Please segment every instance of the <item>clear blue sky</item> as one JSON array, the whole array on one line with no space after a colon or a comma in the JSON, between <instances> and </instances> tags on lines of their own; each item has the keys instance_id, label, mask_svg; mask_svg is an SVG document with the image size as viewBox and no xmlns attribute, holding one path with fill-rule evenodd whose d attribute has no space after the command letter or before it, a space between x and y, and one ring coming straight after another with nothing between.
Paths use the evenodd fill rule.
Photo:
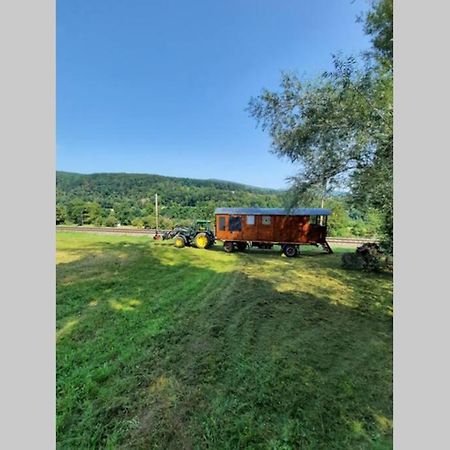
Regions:
<instances>
[{"instance_id":1,"label":"clear blue sky","mask_svg":"<svg viewBox=\"0 0 450 450\"><path fill-rule=\"evenodd\" d=\"M257 96L263 87L277 88L282 70L295 70L301 75L312 76L330 68L331 54L340 51L350 54L366 50L370 44L355 16L368 8L367 0L57 0L57 169L82 173L105 172L147 173L194 178L217 178L265 187L281 188L286 186L285 178L295 173L295 166L270 154L270 140L245 110L251 96Z\"/></svg>"}]
</instances>

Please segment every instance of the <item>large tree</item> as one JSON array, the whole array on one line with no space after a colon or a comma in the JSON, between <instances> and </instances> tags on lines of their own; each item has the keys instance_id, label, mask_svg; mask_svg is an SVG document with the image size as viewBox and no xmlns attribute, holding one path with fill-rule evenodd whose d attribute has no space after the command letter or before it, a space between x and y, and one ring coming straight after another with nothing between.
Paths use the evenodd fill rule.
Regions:
<instances>
[{"instance_id":1,"label":"large tree","mask_svg":"<svg viewBox=\"0 0 450 450\"><path fill-rule=\"evenodd\" d=\"M382 0L373 3L370 11L364 18L364 29L372 38L372 50L359 58L333 56L334 69L311 80L301 80L293 73L283 73L279 92L263 90L260 96L250 99L249 112L271 136L273 150L277 155L286 156L300 167L298 173L292 180L292 198L304 202L311 198L320 199L322 204L327 194L340 187L350 189L354 203L361 207L376 207L384 212L384 230L388 245L392 243L392 156L393 140L392 89L393 85L392 46L392 0Z\"/></svg>"}]
</instances>

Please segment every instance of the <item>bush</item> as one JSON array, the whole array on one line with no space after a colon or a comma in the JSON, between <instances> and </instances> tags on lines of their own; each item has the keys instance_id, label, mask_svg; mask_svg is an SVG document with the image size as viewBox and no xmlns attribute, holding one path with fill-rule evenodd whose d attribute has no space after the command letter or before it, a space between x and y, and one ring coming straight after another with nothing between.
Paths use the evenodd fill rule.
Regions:
<instances>
[{"instance_id":1,"label":"bush","mask_svg":"<svg viewBox=\"0 0 450 450\"><path fill-rule=\"evenodd\" d=\"M385 257L383 252L378 244L374 243L366 243L356 249L355 253L347 253L343 254L341 259L343 267L347 269L358 270L363 270L371 272L377 272L386 269L392 269L392 261L389 257Z\"/></svg>"},{"instance_id":2,"label":"bush","mask_svg":"<svg viewBox=\"0 0 450 450\"><path fill-rule=\"evenodd\" d=\"M103 217L97 217L94 222L94 225L97 226L102 226L104 225L104 221Z\"/></svg>"},{"instance_id":3,"label":"bush","mask_svg":"<svg viewBox=\"0 0 450 450\"><path fill-rule=\"evenodd\" d=\"M161 216L159 220L159 228L162 229L171 229L174 227L174 223L172 219L165 217Z\"/></svg>"},{"instance_id":4,"label":"bush","mask_svg":"<svg viewBox=\"0 0 450 450\"><path fill-rule=\"evenodd\" d=\"M62 205L56 205L56 223L57 225L66 223L67 217L67 209Z\"/></svg>"},{"instance_id":5,"label":"bush","mask_svg":"<svg viewBox=\"0 0 450 450\"><path fill-rule=\"evenodd\" d=\"M117 226L118 222L116 217L112 215L109 215L105 220L104 225L107 227L113 227Z\"/></svg>"},{"instance_id":6,"label":"bush","mask_svg":"<svg viewBox=\"0 0 450 450\"><path fill-rule=\"evenodd\" d=\"M143 222L142 218L136 218L132 220L131 225L137 228L144 228L144 220Z\"/></svg>"},{"instance_id":7,"label":"bush","mask_svg":"<svg viewBox=\"0 0 450 450\"><path fill-rule=\"evenodd\" d=\"M358 220L353 223L351 227L351 234L352 236L356 236L367 237L368 235L367 229L364 223L360 220Z\"/></svg>"},{"instance_id":8,"label":"bush","mask_svg":"<svg viewBox=\"0 0 450 450\"><path fill-rule=\"evenodd\" d=\"M154 229L156 226L156 220L154 216L150 215L143 217L142 220L144 228L149 229Z\"/></svg>"}]
</instances>

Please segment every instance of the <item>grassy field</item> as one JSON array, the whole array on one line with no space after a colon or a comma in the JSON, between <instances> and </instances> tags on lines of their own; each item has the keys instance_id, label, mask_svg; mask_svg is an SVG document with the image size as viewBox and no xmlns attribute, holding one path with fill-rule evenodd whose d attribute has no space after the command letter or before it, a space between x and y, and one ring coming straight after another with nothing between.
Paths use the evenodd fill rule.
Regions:
<instances>
[{"instance_id":1,"label":"grassy field","mask_svg":"<svg viewBox=\"0 0 450 450\"><path fill-rule=\"evenodd\" d=\"M289 259L271 251L226 254L218 247L211 250L175 249L170 242L158 242L145 237L106 236L57 232L57 446L61 449L348 449L392 449L392 276L388 274L365 274L340 269L340 255L310 255Z\"/></svg>"}]
</instances>

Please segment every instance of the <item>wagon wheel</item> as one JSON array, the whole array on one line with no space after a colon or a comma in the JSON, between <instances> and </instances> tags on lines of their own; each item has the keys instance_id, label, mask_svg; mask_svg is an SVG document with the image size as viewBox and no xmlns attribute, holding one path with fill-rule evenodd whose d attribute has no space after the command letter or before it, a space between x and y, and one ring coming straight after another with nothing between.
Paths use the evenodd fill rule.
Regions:
<instances>
[{"instance_id":1,"label":"wagon wheel","mask_svg":"<svg viewBox=\"0 0 450 450\"><path fill-rule=\"evenodd\" d=\"M195 236L194 241L195 246L200 249L204 249L207 248L207 247L210 242L210 241L206 233L202 232L200 233L199 233Z\"/></svg>"},{"instance_id":2,"label":"wagon wheel","mask_svg":"<svg viewBox=\"0 0 450 450\"><path fill-rule=\"evenodd\" d=\"M247 242L238 242L237 245L237 249L240 251L245 251L247 247Z\"/></svg>"},{"instance_id":3,"label":"wagon wheel","mask_svg":"<svg viewBox=\"0 0 450 450\"><path fill-rule=\"evenodd\" d=\"M293 257L297 256L298 252L297 248L293 245L288 245L290 244L283 246L283 253L288 257Z\"/></svg>"},{"instance_id":4,"label":"wagon wheel","mask_svg":"<svg viewBox=\"0 0 450 450\"><path fill-rule=\"evenodd\" d=\"M233 252L234 248L233 242L229 241L225 241L223 245L223 248L225 252L229 253Z\"/></svg>"},{"instance_id":5,"label":"wagon wheel","mask_svg":"<svg viewBox=\"0 0 450 450\"><path fill-rule=\"evenodd\" d=\"M186 243L186 241L184 237L180 235L179 235L175 237L175 241L174 243L176 248L181 248L185 247Z\"/></svg>"}]
</instances>

